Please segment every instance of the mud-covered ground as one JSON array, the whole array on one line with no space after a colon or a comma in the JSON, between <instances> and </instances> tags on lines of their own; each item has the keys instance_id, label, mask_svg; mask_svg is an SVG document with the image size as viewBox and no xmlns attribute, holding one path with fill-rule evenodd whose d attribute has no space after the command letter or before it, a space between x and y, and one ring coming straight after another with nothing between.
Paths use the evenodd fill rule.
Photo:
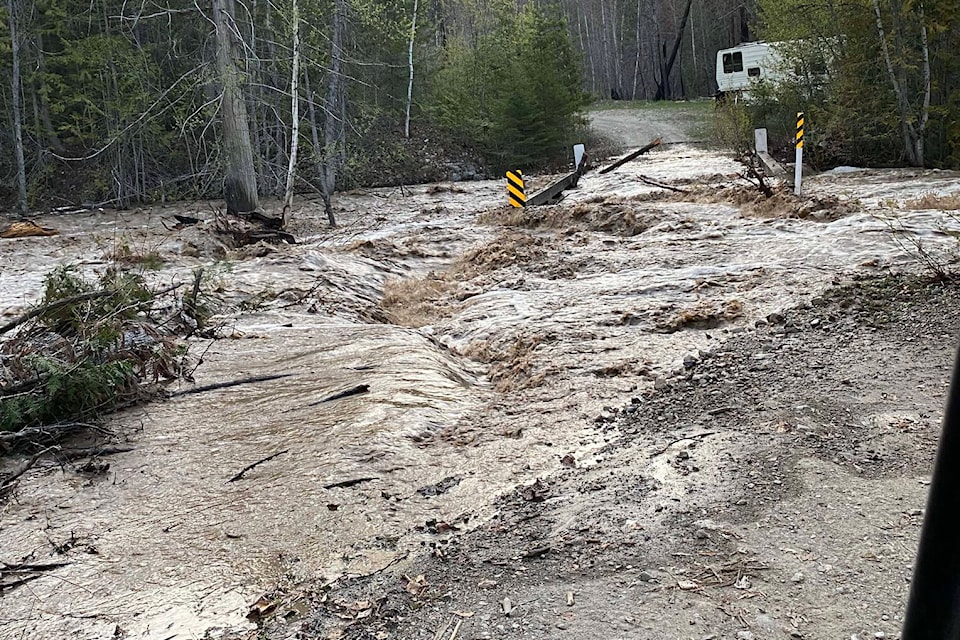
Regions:
<instances>
[{"instance_id":1,"label":"mud-covered ground","mask_svg":"<svg viewBox=\"0 0 960 640\"><path fill-rule=\"evenodd\" d=\"M842 283L806 305L777 314L689 358L681 372L623 406L594 418L607 431L607 445L587 460L565 455L560 470L511 492L497 503L497 515L469 533L438 529L430 548L415 562L342 585L313 601L320 611L299 627L301 637L448 638L456 627L459 638L893 638L898 636L960 320L960 289L913 277L879 277Z\"/></svg>"},{"instance_id":2,"label":"mud-covered ground","mask_svg":"<svg viewBox=\"0 0 960 640\"><path fill-rule=\"evenodd\" d=\"M57 563L22 586L4 590L0 636L42 638L352 637L456 639L509 636L734 638L896 635L956 329L954 290L926 284L921 257L946 267L956 250L957 219L945 209L960 187L956 173L846 169L812 178L802 200L785 193L767 201L739 175L743 167L722 152L677 143L665 146L609 174L589 173L559 206L513 211L499 181L357 191L337 197L338 229L327 229L318 202L300 199L292 217L297 245L230 248L215 234L214 204L180 205L141 211L40 218L60 236L6 241L0 254L0 308L11 317L38 298L44 273L65 262L90 275L114 265L116 255L150 257L147 279L158 286L188 280L203 267L203 289L216 307L215 329L190 344L199 366L182 388L271 374L284 379L175 397L116 415L105 424L130 451L100 457L92 475L80 461L44 460L23 477L0 511L1 561L9 565ZM174 227L174 213L201 218L197 225ZM616 121L628 129L638 114L626 112Z\"/></svg>"}]
</instances>

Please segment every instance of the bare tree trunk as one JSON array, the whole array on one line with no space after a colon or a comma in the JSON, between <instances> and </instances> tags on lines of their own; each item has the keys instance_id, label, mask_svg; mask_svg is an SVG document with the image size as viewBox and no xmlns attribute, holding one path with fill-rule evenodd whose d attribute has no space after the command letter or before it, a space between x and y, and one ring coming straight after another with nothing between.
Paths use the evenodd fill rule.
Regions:
<instances>
[{"instance_id":1,"label":"bare tree trunk","mask_svg":"<svg viewBox=\"0 0 960 640\"><path fill-rule=\"evenodd\" d=\"M59 154L64 154L64 147L57 134L51 121L49 105L46 97L40 94L40 80L35 80L33 90L34 100L38 102L39 118L45 138L52 149ZM40 78L45 73L46 65L42 33L39 29L35 34L35 47L37 52L36 67L38 72L35 77Z\"/></svg>"},{"instance_id":2,"label":"bare tree trunk","mask_svg":"<svg viewBox=\"0 0 960 640\"><path fill-rule=\"evenodd\" d=\"M300 26L298 4L297 0L292 0L293 42L291 81L291 135L289 161L287 175L283 210L281 224L285 226L287 219L287 215L293 203L299 136L300 119L299 110L299 88L298 84L300 67Z\"/></svg>"},{"instance_id":3,"label":"bare tree trunk","mask_svg":"<svg viewBox=\"0 0 960 640\"><path fill-rule=\"evenodd\" d=\"M881 48L891 84L893 88L897 102L905 153L909 164L913 166L922 166L923 159L922 142L918 150L918 140L917 133L910 119L909 102L905 93L906 89L899 78L903 69L896 68L891 57L880 9L879 0L873 0L873 5ZM903 64L898 62L898 67ZM929 84L926 89L929 91Z\"/></svg>"},{"instance_id":4,"label":"bare tree trunk","mask_svg":"<svg viewBox=\"0 0 960 640\"><path fill-rule=\"evenodd\" d=\"M237 49L235 38L240 32L235 21L234 0L213 0L214 19L216 24L217 66L222 85L223 143L225 172L224 181L224 194L227 211L231 213L248 213L259 209L257 185L246 105L241 84L240 72L236 65Z\"/></svg>"},{"instance_id":5,"label":"bare tree trunk","mask_svg":"<svg viewBox=\"0 0 960 640\"><path fill-rule=\"evenodd\" d=\"M18 198L18 206L22 214L27 214L27 197L25 167L22 134L22 113L20 101L21 95L20 62L19 56L20 52L20 42L16 27L17 17L13 0L8 0L9 24L12 47L12 99L14 134L14 146L17 168Z\"/></svg>"},{"instance_id":6,"label":"bare tree trunk","mask_svg":"<svg viewBox=\"0 0 960 640\"><path fill-rule=\"evenodd\" d=\"M670 85L670 76L677 57L691 9L692 4L692 0L687 0L687 2L672 49L671 53L664 66L663 76L655 99L668 99L672 96Z\"/></svg>"},{"instance_id":7,"label":"bare tree trunk","mask_svg":"<svg viewBox=\"0 0 960 640\"><path fill-rule=\"evenodd\" d=\"M929 118L929 111L931 96L931 74L928 35L925 20L925 10L924 3L920 2L918 6L921 25L921 41L923 61L923 75L924 95L920 120L917 135L917 153L919 166L925 166L925 142L926 128Z\"/></svg>"},{"instance_id":8,"label":"bare tree trunk","mask_svg":"<svg viewBox=\"0 0 960 640\"><path fill-rule=\"evenodd\" d=\"M346 28L346 0L335 0L331 44L331 65L328 82L328 88L324 106L325 115L324 134L324 142L320 180L325 209L330 226L336 226L336 220L332 209L331 200L336 184L339 157L344 135L343 106L344 95L343 84L343 41Z\"/></svg>"},{"instance_id":9,"label":"bare tree trunk","mask_svg":"<svg viewBox=\"0 0 960 640\"><path fill-rule=\"evenodd\" d=\"M691 7L690 19L691 41L694 75L694 85L693 89L696 94L699 95L699 83L700 71L697 53L696 36L696 25L692 8Z\"/></svg>"},{"instance_id":10,"label":"bare tree trunk","mask_svg":"<svg viewBox=\"0 0 960 640\"><path fill-rule=\"evenodd\" d=\"M414 0L413 12L409 45L409 76L407 94L405 128L405 137L410 139L410 125L414 76L414 48L416 31L418 4L418 0Z\"/></svg>"},{"instance_id":11,"label":"bare tree trunk","mask_svg":"<svg viewBox=\"0 0 960 640\"><path fill-rule=\"evenodd\" d=\"M304 73L305 89L308 99L308 107L311 130L311 137L315 167L318 176L323 177L323 169L322 158L323 150L319 141L319 129L316 116L315 98L312 90L310 81L309 70L305 69Z\"/></svg>"},{"instance_id":12,"label":"bare tree trunk","mask_svg":"<svg viewBox=\"0 0 960 640\"><path fill-rule=\"evenodd\" d=\"M605 1L599 0L601 17L600 34L600 41L602 54L604 78L606 82L606 98L611 97L611 90L615 79L611 77L610 68L611 57L608 36L610 32L607 27L607 15Z\"/></svg>"},{"instance_id":13,"label":"bare tree trunk","mask_svg":"<svg viewBox=\"0 0 960 640\"><path fill-rule=\"evenodd\" d=\"M641 0L637 0L636 32L635 37L636 49L636 55L634 71L633 84L631 99L636 101L639 74L640 70L640 62L642 54L641 25Z\"/></svg>"},{"instance_id":14,"label":"bare tree trunk","mask_svg":"<svg viewBox=\"0 0 960 640\"><path fill-rule=\"evenodd\" d=\"M592 43L590 36L589 15L583 15L583 24L586 34L586 44L584 48L587 54L590 69L591 85L592 94L598 94L597 83L597 74ZM580 9L578 3L578 27L580 23ZM583 37L581 34L581 41L583 41Z\"/></svg>"},{"instance_id":15,"label":"bare tree trunk","mask_svg":"<svg viewBox=\"0 0 960 640\"><path fill-rule=\"evenodd\" d=\"M611 10L610 30L611 32L612 50L611 55L615 64L614 77L615 88L618 96L622 98L623 90L623 64L622 57L621 42L618 38L617 1L614 0Z\"/></svg>"}]
</instances>

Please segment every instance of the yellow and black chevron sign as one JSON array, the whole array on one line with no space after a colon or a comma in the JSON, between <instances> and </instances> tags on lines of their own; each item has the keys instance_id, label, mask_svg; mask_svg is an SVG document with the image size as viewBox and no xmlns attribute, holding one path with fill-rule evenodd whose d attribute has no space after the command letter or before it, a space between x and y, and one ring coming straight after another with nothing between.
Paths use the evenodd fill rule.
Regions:
<instances>
[{"instance_id":1,"label":"yellow and black chevron sign","mask_svg":"<svg viewBox=\"0 0 960 640\"><path fill-rule=\"evenodd\" d=\"M521 171L518 170L514 171L507 171L506 175L507 181L508 198L511 205L518 208L524 207L526 203L526 199L524 182Z\"/></svg>"},{"instance_id":2,"label":"yellow and black chevron sign","mask_svg":"<svg viewBox=\"0 0 960 640\"><path fill-rule=\"evenodd\" d=\"M797 117L796 145L796 149L803 149L804 127L804 112L798 112Z\"/></svg>"}]
</instances>

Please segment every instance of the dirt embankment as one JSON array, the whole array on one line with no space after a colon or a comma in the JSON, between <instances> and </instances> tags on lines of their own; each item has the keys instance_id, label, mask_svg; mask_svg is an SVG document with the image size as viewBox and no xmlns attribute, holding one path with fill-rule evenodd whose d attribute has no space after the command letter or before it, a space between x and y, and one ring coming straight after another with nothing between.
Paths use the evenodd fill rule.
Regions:
<instances>
[{"instance_id":1,"label":"dirt embankment","mask_svg":"<svg viewBox=\"0 0 960 640\"><path fill-rule=\"evenodd\" d=\"M608 445L594 458L579 460L562 450L562 470L508 495L497 504L498 515L475 530L460 533L470 515L449 523L424 523L435 534L427 556L354 582L344 582L315 602L316 614L296 626L302 638L452 638L513 638L804 638L895 637L900 625L956 335L960 325L960 291L955 286L891 277L849 283L813 300L811 304L773 316L712 349L687 357L683 369L623 407L611 408L594 419L607 430Z\"/></svg>"}]
</instances>

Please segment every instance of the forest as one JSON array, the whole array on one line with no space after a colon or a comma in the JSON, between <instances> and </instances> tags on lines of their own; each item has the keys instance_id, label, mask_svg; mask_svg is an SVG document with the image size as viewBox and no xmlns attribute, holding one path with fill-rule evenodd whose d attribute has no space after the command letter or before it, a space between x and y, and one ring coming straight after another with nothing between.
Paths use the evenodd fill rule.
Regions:
<instances>
[{"instance_id":1,"label":"forest","mask_svg":"<svg viewBox=\"0 0 960 640\"><path fill-rule=\"evenodd\" d=\"M571 142L581 139L585 108L595 100L677 100L712 96L716 50L756 39L791 42L791 66L827 59L828 82L811 82L809 73L784 86L764 88L750 114L754 120L787 131L794 111L807 110L813 159L829 162L957 166L960 141L956 4L960 1L858 0L854 2L749 0L345 0L144 0L138 4L119 0L7 0L0 12L0 73L3 116L0 163L0 203L14 210L82 204L112 206L228 196L228 208L257 209L260 197L289 201L295 191L321 193L327 203L336 189L498 175L509 166L537 167L562 157Z\"/></svg>"}]
</instances>

